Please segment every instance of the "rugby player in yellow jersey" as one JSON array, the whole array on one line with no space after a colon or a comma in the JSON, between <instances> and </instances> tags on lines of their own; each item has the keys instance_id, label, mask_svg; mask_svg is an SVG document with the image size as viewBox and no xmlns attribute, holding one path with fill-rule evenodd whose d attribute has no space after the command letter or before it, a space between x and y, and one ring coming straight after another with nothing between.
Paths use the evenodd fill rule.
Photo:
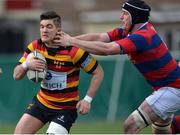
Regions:
<instances>
[{"instance_id":1,"label":"rugby player in yellow jersey","mask_svg":"<svg viewBox=\"0 0 180 135\"><path fill-rule=\"evenodd\" d=\"M83 115L89 113L90 109L91 102L97 90L100 85L104 75L103 71L101 67L96 60L88 53L76 47L71 46L69 47L62 47L56 46L53 42L55 36L58 31L61 31L61 18L58 14L53 11L49 11L41 14L40 19L40 32L41 38L33 41L28 45L23 55L19 61L18 65L15 67L13 76L15 80L19 80L23 78L26 73L27 69L42 71L47 66L47 75L45 79L41 82L41 86L38 92L34 97L16 126L14 133L17 134L32 134L37 132L41 128L49 121L49 126L47 132L49 134L68 134L72 125L75 121L77 117L77 109L79 109L79 113ZM91 81L88 89L87 94L83 99L79 101L80 97L79 98L78 88L80 76L79 77L80 69L82 69L86 72L92 75ZM26 58L30 52L37 50L46 58L47 65L44 63L40 60L34 58L27 62Z\"/></svg>"}]
</instances>

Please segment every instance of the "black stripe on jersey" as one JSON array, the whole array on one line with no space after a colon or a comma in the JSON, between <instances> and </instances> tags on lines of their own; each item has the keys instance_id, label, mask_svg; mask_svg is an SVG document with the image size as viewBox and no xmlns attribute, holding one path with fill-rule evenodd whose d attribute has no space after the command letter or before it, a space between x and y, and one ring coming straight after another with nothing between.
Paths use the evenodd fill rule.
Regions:
<instances>
[{"instance_id":1,"label":"black stripe on jersey","mask_svg":"<svg viewBox=\"0 0 180 135\"><path fill-rule=\"evenodd\" d=\"M71 62L64 61L54 60L47 58L46 57L47 64L55 65L54 62L55 61L62 63L64 64L62 65L60 66L69 67L73 66L75 65Z\"/></svg>"},{"instance_id":2,"label":"black stripe on jersey","mask_svg":"<svg viewBox=\"0 0 180 135\"><path fill-rule=\"evenodd\" d=\"M96 61L95 65L93 67L88 73L92 73L97 67L98 66L98 62Z\"/></svg>"},{"instance_id":3,"label":"black stripe on jersey","mask_svg":"<svg viewBox=\"0 0 180 135\"><path fill-rule=\"evenodd\" d=\"M31 50L28 48L26 48L25 52L29 54L30 52L31 54Z\"/></svg>"},{"instance_id":4,"label":"black stripe on jersey","mask_svg":"<svg viewBox=\"0 0 180 135\"><path fill-rule=\"evenodd\" d=\"M41 45L43 44L42 40L40 39L38 39L37 43Z\"/></svg>"},{"instance_id":5,"label":"black stripe on jersey","mask_svg":"<svg viewBox=\"0 0 180 135\"><path fill-rule=\"evenodd\" d=\"M23 63L19 62L16 64L16 66L21 64Z\"/></svg>"},{"instance_id":6,"label":"black stripe on jersey","mask_svg":"<svg viewBox=\"0 0 180 135\"><path fill-rule=\"evenodd\" d=\"M80 70L77 70L67 75L67 78L77 76L79 76Z\"/></svg>"},{"instance_id":7,"label":"black stripe on jersey","mask_svg":"<svg viewBox=\"0 0 180 135\"><path fill-rule=\"evenodd\" d=\"M57 94L55 93L69 93L74 92L78 90L78 87L67 88L62 90L56 90L50 91L52 90L45 89L41 87L41 90L45 92Z\"/></svg>"},{"instance_id":8,"label":"black stripe on jersey","mask_svg":"<svg viewBox=\"0 0 180 135\"><path fill-rule=\"evenodd\" d=\"M58 102L48 101L56 105L61 106L75 106L76 105L78 101L74 101L64 102Z\"/></svg>"},{"instance_id":9,"label":"black stripe on jersey","mask_svg":"<svg viewBox=\"0 0 180 135\"><path fill-rule=\"evenodd\" d=\"M90 54L88 52L84 52L83 56L75 63L77 66L80 66L85 60L88 56Z\"/></svg>"}]
</instances>

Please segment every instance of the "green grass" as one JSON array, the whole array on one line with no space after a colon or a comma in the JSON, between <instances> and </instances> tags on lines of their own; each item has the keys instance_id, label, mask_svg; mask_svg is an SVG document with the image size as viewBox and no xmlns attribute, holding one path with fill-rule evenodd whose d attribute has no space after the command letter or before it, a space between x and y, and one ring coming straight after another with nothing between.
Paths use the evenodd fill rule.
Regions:
<instances>
[{"instance_id":1,"label":"green grass","mask_svg":"<svg viewBox=\"0 0 180 135\"><path fill-rule=\"evenodd\" d=\"M87 123L79 122L75 123L72 128L70 133L75 134L122 134L122 121L119 121L112 124L105 122L101 121L103 122L97 121L99 122L91 122ZM0 134L12 134L14 130L15 126L14 124L0 124ZM139 133L144 134L150 134L151 132L151 131L150 127L144 129ZM47 125L38 132L39 134L43 134L45 133L47 129Z\"/></svg>"}]
</instances>

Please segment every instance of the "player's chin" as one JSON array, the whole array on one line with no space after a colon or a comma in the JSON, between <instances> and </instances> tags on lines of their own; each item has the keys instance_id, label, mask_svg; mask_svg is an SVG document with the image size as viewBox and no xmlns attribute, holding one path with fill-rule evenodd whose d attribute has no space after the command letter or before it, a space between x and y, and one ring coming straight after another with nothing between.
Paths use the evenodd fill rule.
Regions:
<instances>
[{"instance_id":1,"label":"player's chin","mask_svg":"<svg viewBox=\"0 0 180 135\"><path fill-rule=\"evenodd\" d=\"M51 41L51 39L47 38L41 38L42 42L47 43Z\"/></svg>"}]
</instances>

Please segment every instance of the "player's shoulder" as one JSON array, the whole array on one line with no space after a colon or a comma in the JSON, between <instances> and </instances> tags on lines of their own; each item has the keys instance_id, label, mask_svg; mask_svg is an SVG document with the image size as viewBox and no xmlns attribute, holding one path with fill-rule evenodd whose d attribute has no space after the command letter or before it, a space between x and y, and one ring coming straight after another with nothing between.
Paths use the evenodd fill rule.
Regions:
<instances>
[{"instance_id":1,"label":"player's shoulder","mask_svg":"<svg viewBox=\"0 0 180 135\"><path fill-rule=\"evenodd\" d=\"M31 42L34 46L37 45L43 45L43 43L41 39L35 39Z\"/></svg>"},{"instance_id":2,"label":"player's shoulder","mask_svg":"<svg viewBox=\"0 0 180 135\"><path fill-rule=\"evenodd\" d=\"M86 52L82 49L74 46L71 47L70 55L73 56L80 54L84 54Z\"/></svg>"},{"instance_id":3,"label":"player's shoulder","mask_svg":"<svg viewBox=\"0 0 180 135\"><path fill-rule=\"evenodd\" d=\"M37 49L43 46L43 43L41 39L35 39L31 41L28 46L30 46L35 49Z\"/></svg>"}]
</instances>

